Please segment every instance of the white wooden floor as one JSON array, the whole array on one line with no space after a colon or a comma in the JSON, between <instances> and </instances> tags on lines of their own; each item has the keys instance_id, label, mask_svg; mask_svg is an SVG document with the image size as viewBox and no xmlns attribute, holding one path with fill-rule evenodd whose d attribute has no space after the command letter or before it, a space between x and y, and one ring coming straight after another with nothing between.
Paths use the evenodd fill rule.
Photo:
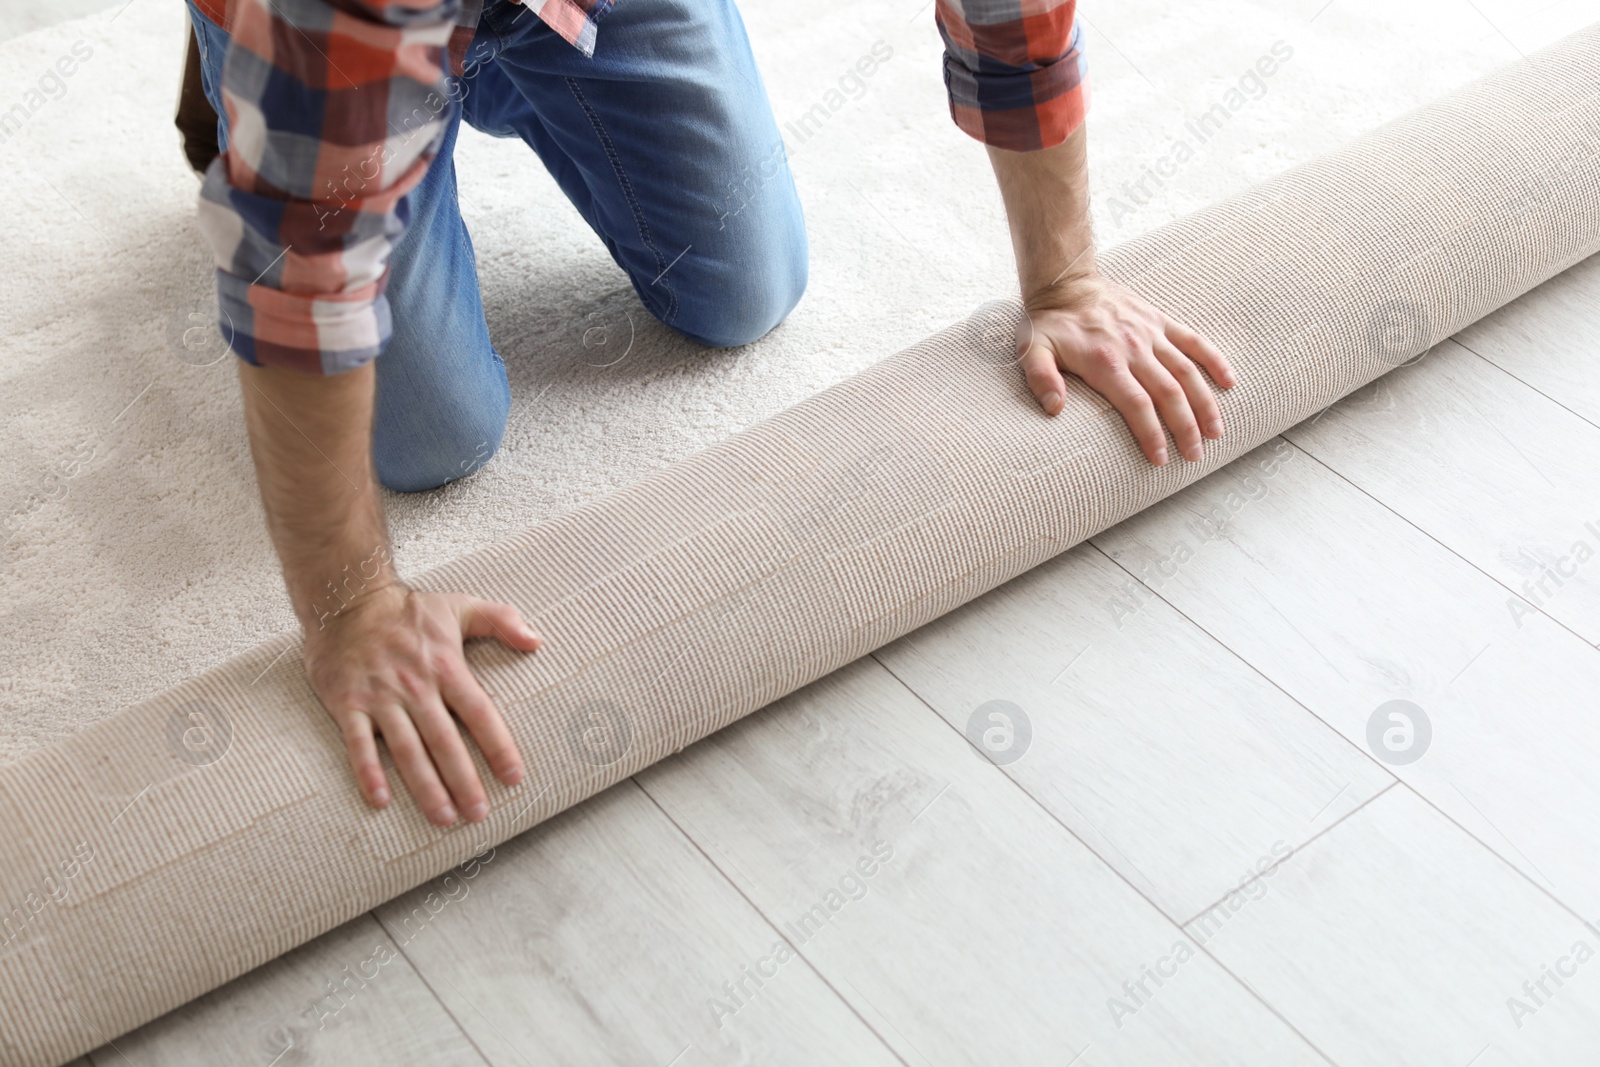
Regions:
<instances>
[{"instance_id":1,"label":"white wooden floor","mask_svg":"<svg viewBox=\"0 0 1600 1067\"><path fill-rule=\"evenodd\" d=\"M90 1055L93 1065L607 1064L1116 1064L1565 1065L1600 1061L1600 854L1600 359L1600 261L1588 262L1185 493L495 851L471 876L427 886ZM1012 750L988 760L963 738L973 711L995 699L1018 707Z\"/></svg>"}]
</instances>

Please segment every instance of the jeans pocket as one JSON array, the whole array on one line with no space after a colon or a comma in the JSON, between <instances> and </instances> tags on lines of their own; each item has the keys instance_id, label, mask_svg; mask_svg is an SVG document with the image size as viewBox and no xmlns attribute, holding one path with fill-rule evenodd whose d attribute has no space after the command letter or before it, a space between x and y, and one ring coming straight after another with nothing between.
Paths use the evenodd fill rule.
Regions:
<instances>
[{"instance_id":1,"label":"jeans pocket","mask_svg":"<svg viewBox=\"0 0 1600 1067\"><path fill-rule=\"evenodd\" d=\"M229 38L226 32L206 15L192 0L188 0L186 6L189 11L191 25L200 58L202 88L206 98L217 117L219 147L226 148L227 126L225 114L221 106L220 93L223 66L227 53Z\"/></svg>"}]
</instances>

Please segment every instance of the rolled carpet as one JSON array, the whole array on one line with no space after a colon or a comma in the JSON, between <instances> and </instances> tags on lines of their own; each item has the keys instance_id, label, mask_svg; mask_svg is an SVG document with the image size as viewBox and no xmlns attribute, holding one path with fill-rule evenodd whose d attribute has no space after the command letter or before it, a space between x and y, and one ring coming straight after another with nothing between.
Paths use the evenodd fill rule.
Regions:
<instances>
[{"instance_id":1,"label":"rolled carpet","mask_svg":"<svg viewBox=\"0 0 1600 1067\"><path fill-rule=\"evenodd\" d=\"M478 643L468 656L525 754L529 775L514 792L485 775L493 810L480 826L435 829L402 797L384 813L369 811L355 791L339 736L309 687L287 634L0 771L0 1062L59 1063L137 1026L344 922L986 591L1203 476L1600 248L1600 25L1583 31L1260 187L1102 255L1102 269L1208 335L1234 361L1241 383L1221 399L1228 432L1200 464L1147 465L1114 410L1085 389L1074 389L1059 417L1041 415L1011 361L1019 305L1002 301L742 434L628 488L428 574L419 584L516 603L546 640L530 657Z\"/></svg>"}]
</instances>

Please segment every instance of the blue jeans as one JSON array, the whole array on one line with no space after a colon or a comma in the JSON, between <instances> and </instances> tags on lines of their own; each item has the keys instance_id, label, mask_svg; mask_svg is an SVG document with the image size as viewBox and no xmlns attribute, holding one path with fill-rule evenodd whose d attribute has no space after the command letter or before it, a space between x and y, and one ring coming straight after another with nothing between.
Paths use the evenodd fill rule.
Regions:
<instances>
[{"instance_id":1,"label":"blue jeans","mask_svg":"<svg viewBox=\"0 0 1600 1067\"><path fill-rule=\"evenodd\" d=\"M399 491L428 490L477 470L499 447L510 404L506 372L484 320L472 243L458 209L453 151L461 120L494 136L519 137L530 146L630 279L644 306L663 323L705 346L726 347L753 342L785 319L807 284L807 246L802 213L781 140L733 0L622 0L602 19L595 56L587 59L535 16L507 0L487 0L456 92L440 154L409 199L410 223L391 260L388 287L394 322L392 341L377 361L373 459L382 484ZM228 38L190 3L200 47L205 91L219 115L219 144L227 146L226 118L216 95Z\"/></svg>"}]
</instances>

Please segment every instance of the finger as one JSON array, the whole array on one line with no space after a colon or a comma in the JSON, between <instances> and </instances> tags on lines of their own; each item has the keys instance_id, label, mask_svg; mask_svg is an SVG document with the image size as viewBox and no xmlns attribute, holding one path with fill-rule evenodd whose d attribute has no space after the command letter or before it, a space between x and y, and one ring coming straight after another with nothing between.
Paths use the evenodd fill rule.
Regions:
<instances>
[{"instance_id":1,"label":"finger","mask_svg":"<svg viewBox=\"0 0 1600 1067\"><path fill-rule=\"evenodd\" d=\"M463 595L457 603L457 611L463 637L496 637L508 646L523 651L534 651L541 645L541 639L528 625L516 608L508 604L483 600Z\"/></svg>"},{"instance_id":2,"label":"finger","mask_svg":"<svg viewBox=\"0 0 1600 1067\"><path fill-rule=\"evenodd\" d=\"M437 825L448 826L454 823L457 813L409 714L399 706L392 706L376 717L378 727L408 789L429 820Z\"/></svg>"},{"instance_id":3,"label":"finger","mask_svg":"<svg viewBox=\"0 0 1600 1067\"><path fill-rule=\"evenodd\" d=\"M1167 319L1164 332L1168 341L1182 353L1206 370L1213 380L1224 389L1231 388L1237 384L1237 378L1229 360L1211 342L1189 327L1175 320Z\"/></svg>"},{"instance_id":4,"label":"finger","mask_svg":"<svg viewBox=\"0 0 1600 1067\"><path fill-rule=\"evenodd\" d=\"M412 719L443 782L450 792L457 809L470 824L482 821L488 811L485 791L456 723L436 694L412 709Z\"/></svg>"},{"instance_id":5,"label":"finger","mask_svg":"<svg viewBox=\"0 0 1600 1067\"><path fill-rule=\"evenodd\" d=\"M1153 355L1130 362L1130 370L1146 391L1172 435L1182 455L1190 461L1198 461L1203 455L1201 435L1185 391L1170 371Z\"/></svg>"},{"instance_id":6,"label":"finger","mask_svg":"<svg viewBox=\"0 0 1600 1067\"><path fill-rule=\"evenodd\" d=\"M1220 409L1215 396L1196 364L1163 339L1157 339L1153 349L1155 355L1184 390L1194 417L1205 437L1215 439L1222 437L1223 425Z\"/></svg>"},{"instance_id":7,"label":"finger","mask_svg":"<svg viewBox=\"0 0 1600 1067\"><path fill-rule=\"evenodd\" d=\"M1168 462L1166 437L1153 402L1145 389L1124 364L1107 353L1102 353L1100 357L1088 359L1079 374L1089 386L1105 397L1122 416L1149 462L1158 467Z\"/></svg>"},{"instance_id":8,"label":"finger","mask_svg":"<svg viewBox=\"0 0 1600 1067\"><path fill-rule=\"evenodd\" d=\"M458 673L453 671L441 676L441 694L449 707L469 730L496 776L507 786L515 786L521 781L524 771L520 754L501 714L464 663Z\"/></svg>"},{"instance_id":9,"label":"finger","mask_svg":"<svg viewBox=\"0 0 1600 1067\"><path fill-rule=\"evenodd\" d=\"M1018 360L1029 388L1047 415L1054 416L1064 408L1065 393L1065 383L1058 367L1055 352L1041 335L1031 331L1025 340L1021 338L1019 330L1019 345L1026 344Z\"/></svg>"},{"instance_id":10,"label":"finger","mask_svg":"<svg viewBox=\"0 0 1600 1067\"><path fill-rule=\"evenodd\" d=\"M390 800L387 779L378 756L371 718L365 712L352 710L340 717L340 727L347 749L348 758L364 797L371 806L380 809L386 807Z\"/></svg>"}]
</instances>

